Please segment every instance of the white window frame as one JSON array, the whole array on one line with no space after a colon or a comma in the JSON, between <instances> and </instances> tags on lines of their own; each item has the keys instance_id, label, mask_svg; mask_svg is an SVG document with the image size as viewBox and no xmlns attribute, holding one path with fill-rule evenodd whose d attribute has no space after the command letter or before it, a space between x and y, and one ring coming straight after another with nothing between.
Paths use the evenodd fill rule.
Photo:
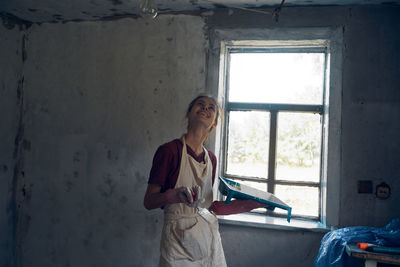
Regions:
<instances>
[{"instance_id":1,"label":"white window frame","mask_svg":"<svg viewBox=\"0 0 400 267\"><path fill-rule=\"evenodd\" d=\"M210 34L210 50L207 86L217 89L219 102L225 107L227 62L228 56L228 48L236 45L253 47L262 46L295 46L299 47L303 44L309 46L313 44L320 46L322 42L326 47L329 55L327 65L329 76L326 77L326 89L324 112L324 122L323 134L325 138L323 145L323 161L321 165L321 179L320 183L321 201L320 221L316 223L292 220L291 223L268 216L243 214L227 216L221 216L220 221L224 223L229 223L243 225L251 225L259 227L288 227L317 229L335 227L339 225L340 184L341 172L341 125L342 89L341 85L342 41L342 30L338 28L274 28L272 29L248 29L233 30L213 29ZM224 148L225 134L223 124L221 122L210 145L219 153L219 169L217 174L222 175L223 171Z\"/></svg>"}]
</instances>

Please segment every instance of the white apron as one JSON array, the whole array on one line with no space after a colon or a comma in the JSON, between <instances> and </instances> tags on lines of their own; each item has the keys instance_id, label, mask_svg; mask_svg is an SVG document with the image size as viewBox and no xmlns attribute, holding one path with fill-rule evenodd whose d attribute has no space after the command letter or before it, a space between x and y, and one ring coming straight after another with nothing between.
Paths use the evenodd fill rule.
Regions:
<instances>
[{"instance_id":1,"label":"white apron","mask_svg":"<svg viewBox=\"0 0 400 267\"><path fill-rule=\"evenodd\" d=\"M182 203L178 203L165 206L164 211L164 223L161 240L160 251L161 253L159 267L226 267L226 263L225 259L218 227L218 222L216 217L208 212L208 218L207 220L201 216L196 208L192 208ZM201 188L202 196L206 201L199 205L202 208L209 208L213 202L212 183L212 164L207 150L203 148L205 152L205 163L200 163L187 154L185 139L186 138L182 137L183 147L179 174L175 188L183 186L191 187L198 184Z\"/></svg>"}]
</instances>

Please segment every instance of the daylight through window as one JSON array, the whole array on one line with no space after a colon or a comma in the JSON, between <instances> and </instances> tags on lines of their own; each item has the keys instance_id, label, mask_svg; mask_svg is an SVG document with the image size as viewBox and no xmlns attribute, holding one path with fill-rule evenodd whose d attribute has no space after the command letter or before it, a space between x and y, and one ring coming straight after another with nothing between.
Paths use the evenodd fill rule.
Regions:
<instances>
[{"instance_id":1,"label":"daylight through window","mask_svg":"<svg viewBox=\"0 0 400 267\"><path fill-rule=\"evenodd\" d=\"M328 53L324 45L305 45L299 46L276 46L272 47L231 45L227 47L225 75L226 79L225 98L225 132L223 160L223 176L265 191L272 193L292 207L292 217L298 217L319 220L321 216L321 181L323 160L324 118ZM274 216L285 216L284 211L276 210L267 214ZM253 212L265 213L266 209L260 209Z\"/></svg>"}]
</instances>

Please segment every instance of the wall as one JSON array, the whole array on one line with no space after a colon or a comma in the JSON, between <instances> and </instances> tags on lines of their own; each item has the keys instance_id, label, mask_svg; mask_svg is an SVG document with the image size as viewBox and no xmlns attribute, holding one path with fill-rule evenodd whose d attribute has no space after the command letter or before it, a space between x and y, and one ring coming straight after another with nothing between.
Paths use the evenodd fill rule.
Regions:
<instances>
[{"instance_id":1,"label":"wall","mask_svg":"<svg viewBox=\"0 0 400 267\"><path fill-rule=\"evenodd\" d=\"M347 44L345 48L345 63L343 73L343 138L342 151L343 157L341 207L341 225L357 225L359 224L383 226L392 218L400 218L400 166L399 162L400 156L400 93L400 54L398 48L400 44L400 22L399 18L400 8L375 9L349 9L349 22L346 26L345 33ZM386 200L377 199L374 195L355 194L358 180L373 180L374 187L382 182L386 182L391 188L392 196Z\"/></svg>"},{"instance_id":2,"label":"wall","mask_svg":"<svg viewBox=\"0 0 400 267\"><path fill-rule=\"evenodd\" d=\"M400 141L395 137L399 135L400 125L400 94L398 89L400 82L400 54L397 48L400 43L400 22L398 15L400 11L400 7L372 6L354 7L292 8L284 9L280 15L279 24L260 15L254 15L250 17L247 12L221 12L209 18L207 22L211 28L220 29L233 29L238 28L244 31L248 28L273 27L339 27L343 29L342 101L343 110L342 115L342 161L340 189L340 215L339 226L362 225L384 226L390 219L400 216L400 208L397 204L400 200L400 165L398 164L400 148ZM388 200L377 199L374 194L358 194L357 183L361 180L367 180L372 181L375 193L375 186L385 181L391 187L392 195Z\"/></svg>"},{"instance_id":3,"label":"wall","mask_svg":"<svg viewBox=\"0 0 400 267\"><path fill-rule=\"evenodd\" d=\"M6 234L6 243L1 243L0 256L4 255L9 264L0 261L1 266L12 266L12 247L16 248L15 266L157 266L162 216L161 210L145 211L142 203L153 154L158 145L180 135L184 128L183 119L186 105L193 96L202 91L211 77L207 70L211 53L219 53L208 49L208 29L225 28L296 27L338 26L343 28L344 42L343 76L342 153L341 201L340 226L361 225L383 226L390 218L399 217L399 174L398 155L400 151L399 130L399 38L399 7L329 7L325 8L285 8L278 23L262 15L228 9L199 16L183 15L161 15L154 21L127 18L113 21L79 22L34 24L28 29L10 28L0 24L0 37L6 36L8 41L0 43L0 56L7 59L0 62L1 78L1 121L7 128L2 127L1 136L8 141L1 144L1 198L0 203L7 211L0 221L1 232ZM303 231L284 231L221 225L221 234L229 266L311 266L316 254L323 234ZM375 185L383 180L392 187L392 197L387 200L378 200L371 194L357 194L357 180L372 180ZM288 256L283 253L294 243L298 249ZM10 234L15 227L17 236ZM211 81L209 90L215 91Z\"/></svg>"},{"instance_id":4,"label":"wall","mask_svg":"<svg viewBox=\"0 0 400 267\"><path fill-rule=\"evenodd\" d=\"M158 247L162 223L162 214L160 210L149 212L142 205L153 154L158 145L183 134L186 103L200 91L204 91L205 77L205 50L207 46L203 31L204 24L199 17L183 16L162 16L156 21L126 19L115 21L33 25L26 33L26 58L24 68L24 153L23 176L19 176L17 201L22 204L19 208L17 266L152 266L158 260ZM15 137L16 124L8 122L11 137ZM9 96L9 106L15 105L16 97ZM15 109L7 114L15 115L19 112ZM21 47L10 42L9 48Z\"/></svg>"},{"instance_id":5,"label":"wall","mask_svg":"<svg viewBox=\"0 0 400 267\"><path fill-rule=\"evenodd\" d=\"M19 167L22 163L20 159L21 151L21 141L23 130L20 119L22 116L23 99L22 95L23 89L23 78L22 74L23 58L23 35L20 26L11 20L1 19L0 30L0 125L0 208L1 212L0 217L0 266L12 266L14 261L16 238L17 204L15 200L17 178L20 174Z\"/></svg>"},{"instance_id":6,"label":"wall","mask_svg":"<svg viewBox=\"0 0 400 267\"><path fill-rule=\"evenodd\" d=\"M207 25L212 29L240 29L244 33L249 29L282 27L288 29L295 27L342 27L343 35L342 89L342 104L341 165L340 188L340 200L339 227L362 225L381 227L387 224L391 219L400 217L400 208L398 204L400 200L400 167L399 163L400 147L400 105L399 91L400 79L400 54L397 48L400 44L400 30L399 7L366 6L362 7L287 8L283 10L277 23L258 14L250 15L246 12L225 10L207 18ZM306 232L302 233L288 231L284 233L273 230L258 230L224 225L220 228L229 266L311 266L318 252L319 244L322 234ZM370 180L374 187L383 181L390 185L392 194L388 200L377 199L374 194L358 194L357 184L359 180ZM296 247L289 256L285 253L289 248Z\"/></svg>"}]
</instances>

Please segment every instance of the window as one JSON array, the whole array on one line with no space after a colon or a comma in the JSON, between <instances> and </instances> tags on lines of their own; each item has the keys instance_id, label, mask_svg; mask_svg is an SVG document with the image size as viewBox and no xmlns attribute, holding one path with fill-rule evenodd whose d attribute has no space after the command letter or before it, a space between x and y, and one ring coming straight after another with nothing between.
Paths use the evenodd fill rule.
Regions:
<instances>
[{"instance_id":1,"label":"window","mask_svg":"<svg viewBox=\"0 0 400 267\"><path fill-rule=\"evenodd\" d=\"M340 50L341 38L337 30L324 29L312 38L304 38L307 34L314 35L311 29L304 29L297 32L290 31L294 40L288 40L287 36L278 30L268 32L266 40L261 40L258 32L257 40L243 39L237 40L233 32L216 31L216 41L219 41L221 55L219 63L219 96L225 111L224 124L217 134L216 150L221 151L220 156L219 174L225 177L274 194L292 207L292 218L316 222L320 225L329 226L338 225L338 196L340 181L340 116L341 101L340 72L336 66L331 72L332 63L340 65L341 54ZM278 217L286 217L286 211L278 209L271 211L259 209L252 212L257 216Z\"/></svg>"},{"instance_id":2,"label":"window","mask_svg":"<svg viewBox=\"0 0 400 267\"><path fill-rule=\"evenodd\" d=\"M226 141L224 149L224 176L267 192L273 193L287 204L292 207L292 215L320 220L320 168L322 160L321 144L323 137L322 133L324 106L326 64L328 55L324 46L314 47L280 47L278 42L277 47L242 47L238 44L228 47L228 56L226 92ZM280 216L281 209L276 209L271 215ZM265 212L261 209L255 212Z\"/></svg>"}]
</instances>

